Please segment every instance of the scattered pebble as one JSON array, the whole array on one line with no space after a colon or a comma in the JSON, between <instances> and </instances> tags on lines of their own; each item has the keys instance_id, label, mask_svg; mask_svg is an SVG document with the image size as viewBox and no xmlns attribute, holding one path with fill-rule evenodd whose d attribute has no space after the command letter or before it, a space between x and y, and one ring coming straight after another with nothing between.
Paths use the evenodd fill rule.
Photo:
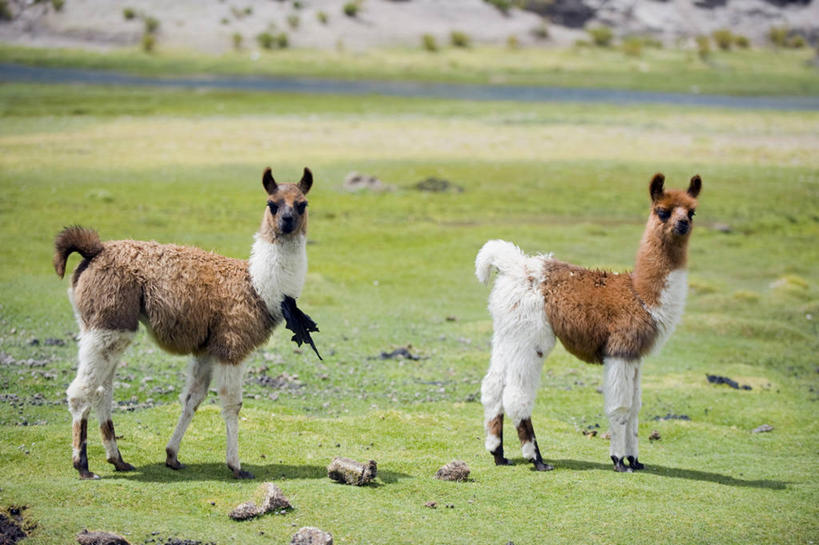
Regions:
<instances>
[{"instance_id":1,"label":"scattered pebble","mask_svg":"<svg viewBox=\"0 0 819 545\"><path fill-rule=\"evenodd\" d=\"M688 415L684 414L677 415L677 414L668 413L664 416L653 416L652 420L657 421L680 420L689 421L692 419Z\"/></svg>"},{"instance_id":2,"label":"scattered pebble","mask_svg":"<svg viewBox=\"0 0 819 545\"><path fill-rule=\"evenodd\" d=\"M442 467L436 472L435 477L440 480L463 482L468 479L470 472L470 467L463 461L459 460L455 460Z\"/></svg>"},{"instance_id":3,"label":"scattered pebble","mask_svg":"<svg viewBox=\"0 0 819 545\"><path fill-rule=\"evenodd\" d=\"M327 467L328 477L339 482L356 486L361 486L367 484L377 476L377 465L374 460L370 460L366 463L358 462L349 458L341 457L335 457Z\"/></svg>"},{"instance_id":4,"label":"scattered pebble","mask_svg":"<svg viewBox=\"0 0 819 545\"><path fill-rule=\"evenodd\" d=\"M429 501L425 502L424 506L428 508L435 509L437 508L437 502L433 501Z\"/></svg>"},{"instance_id":5,"label":"scattered pebble","mask_svg":"<svg viewBox=\"0 0 819 545\"><path fill-rule=\"evenodd\" d=\"M774 427L768 424L763 424L753 430L752 429L752 433L760 433L769 432L773 431Z\"/></svg>"},{"instance_id":6,"label":"scattered pebble","mask_svg":"<svg viewBox=\"0 0 819 545\"><path fill-rule=\"evenodd\" d=\"M83 531L77 534L76 538L78 543L82 545L129 545L129 542L122 537L112 533L99 531L89 532L86 528Z\"/></svg>"},{"instance_id":7,"label":"scattered pebble","mask_svg":"<svg viewBox=\"0 0 819 545\"><path fill-rule=\"evenodd\" d=\"M649 436L649 440L653 442L653 441L657 441L661 439L661 437L658 431L657 430L653 430Z\"/></svg>"},{"instance_id":8,"label":"scattered pebble","mask_svg":"<svg viewBox=\"0 0 819 545\"><path fill-rule=\"evenodd\" d=\"M379 359L407 359L415 361L422 359L420 356L414 355L410 352L412 346L408 345L407 347L400 347L390 352L381 352Z\"/></svg>"},{"instance_id":9,"label":"scattered pebble","mask_svg":"<svg viewBox=\"0 0 819 545\"><path fill-rule=\"evenodd\" d=\"M304 527L291 537L290 545L333 545L333 535L315 527Z\"/></svg>"},{"instance_id":10,"label":"scattered pebble","mask_svg":"<svg viewBox=\"0 0 819 545\"><path fill-rule=\"evenodd\" d=\"M239 505L227 516L234 520L245 520L272 512L283 514L288 510L293 508L290 502L284 495L280 488L275 483L267 482L262 485L264 492L264 498L260 506L257 506L255 502L251 501L246 502Z\"/></svg>"}]
</instances>

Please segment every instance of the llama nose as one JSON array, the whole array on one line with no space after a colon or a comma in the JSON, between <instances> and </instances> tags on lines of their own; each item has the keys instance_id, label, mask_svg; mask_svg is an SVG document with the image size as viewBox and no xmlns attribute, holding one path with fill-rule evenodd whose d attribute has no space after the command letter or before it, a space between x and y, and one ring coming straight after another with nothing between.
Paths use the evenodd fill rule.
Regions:
<instances>
[{"instance_id":1,"label":"llama nose","mask_svg":"<svg viewBox=\"0 0 819 545\"><path fill-rule=\"evenodd\" d=\"M284 233L288 233L292 231L294 227L294 217L289 215L281 216L281 228Z\"/></svg>"},{"instance_id":2,"label":"llama nose","mask_svg":"<svg viewBox=\"0 0 819 545\"><path fill-rule=\"evenodd\" d=\"M687 233L689 229L690 225L687 220L678 220L675 225L675 230L678 234L683 235Z\"/></svg>"}]
</instances>

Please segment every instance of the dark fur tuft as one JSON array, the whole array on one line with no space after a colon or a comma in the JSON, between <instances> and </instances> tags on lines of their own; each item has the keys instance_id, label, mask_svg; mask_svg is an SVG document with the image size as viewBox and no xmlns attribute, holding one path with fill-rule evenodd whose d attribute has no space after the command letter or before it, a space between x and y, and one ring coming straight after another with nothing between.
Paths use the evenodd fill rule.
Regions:
<instances>
[{"instance_id":1,"label":"dark fur tuft","mask_svg":"<svg viewBox=\"0 0 819 545\"><path fill-rule=\"evenodd\" d=\"M57 236L55 240L55 252L53 263L56 272L60 279L64 277L66 264L68 256L73 252L77 252L87 260L91 260L103 250L103 246L98 235L94 230L77 225L64 228Z\"/></svg>"}]
</instances>

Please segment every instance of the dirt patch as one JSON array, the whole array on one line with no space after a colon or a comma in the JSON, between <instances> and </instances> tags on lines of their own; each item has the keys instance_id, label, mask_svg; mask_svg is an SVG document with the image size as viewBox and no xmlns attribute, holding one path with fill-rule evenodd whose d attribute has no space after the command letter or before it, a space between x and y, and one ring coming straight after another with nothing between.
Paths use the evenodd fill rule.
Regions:
<instances>
[{"instance_id":1,"label":"dirt patch","mask_svg":"<svg viewBox=\"0 0 819 545\"><path fill-rule=\"evenodd\" d=\"M36 523L24 519L23 512L27 507L25 506L12 506L0 513L0 545L13 545L26 538L31 531L36 527Z\"/></svg>"},{"instance_id":2,"label":"dirt patch","mask_svg":"<svg viewBox=\"0 0 819 545\"><path fill-rule=\"evenodd\" d=\"M256 378L256 382L266 387L279 390L296 390L302 388L304 385L299 379L298 375L291 375L285 372L282 373L275 377L271 377L263 372Z\"/></svg>"},{"instance_id":3,"label":"dirt patch","mask_svg":"<svg viewBox=\"0 0 819 545\"><path fill-rule=\"evenodd\" d=\"M464 191L463 187L455 184L446 179L434 177L429 177L416 183L414 187L415 189L423 192L446 193L460 193Z\"/></svg>"},{"instance_id":4,"label":"dirt patch","mask_svg":"<svg viewBox=\"0 0 819 545\"><path fill-rule=\"evenodd\" d=\"M143 543L143 545L216 545L216 542L205 542L197 540L185 539L174 537L161 537L159 532L151 533L151 537L147 538Z\"/></svg>"},{"instance_id":5,"label":"dirt patch","mask_svg":"<svg viewBox=\"0 0 819 545\"><path fill-rule=\"evenodd\" d=\"M727 377L715 375L706 374L707 379L709 383L718 384L725 384L729 386L734 389L751 390L753 388L749 385L740 385L735 381Z\"/></svg>"}]
</instances>

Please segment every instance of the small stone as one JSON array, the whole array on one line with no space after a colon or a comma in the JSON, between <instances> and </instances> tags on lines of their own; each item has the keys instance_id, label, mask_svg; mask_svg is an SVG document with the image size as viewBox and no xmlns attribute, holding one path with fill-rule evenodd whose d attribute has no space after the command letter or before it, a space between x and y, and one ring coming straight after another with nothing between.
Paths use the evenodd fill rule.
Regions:
<instances>
[{"instance_id":1,"label":"small stone","mask_svg":"<svg viewBox=\"0 0 819 545\"><path fill-rule=\"evenodd\" d=\"M282 511L293 508L288 498L284 496L284 495L280 488L275 484L269 482L262 485L266 488L265 497L260 509L264 514L272 511Z\"/></svg>"},{"instance_id":2,"label":"small stone","mask_svg":"<svg viewBox=\"0 0 819 545\"><path fill-rule=\"evenodd\" d=\"M649 436L649 440L652 441L656 441L661 439L660 433L656 430L653 430Z\"/></svg>"},{"instance_id":3,"label":"small stone","mask_svg":"<svg viewBox=\"0 0 819 545\"><path fill-rule=\"evenodd\" d=\"M252 518L262 514L262 510L252 501L248 501L239 505L230 512L228 516L234 520L240 521Z\"/></svg>"},{"instance_id":4,"label":"small stone","mask_svg":"<svg viewBox=\"0 0 819 545\"><path fill-rule=\"evenodd\" d=\"M358 462L349 458L341 457L335 457L328 466L327 470L329 478L340 482L357 486L361 486L366 484L373 480L377 475L377 465L374 460L370 460L366 463Z\"/></svg>"},{"instance_id":5,"label":"small stone","mask_svg":"<svg viewBox=\"0 0 819 545\"><path fill-rule=\"evenodd\" d=\"M437 502L433 501L428 501L423 505L428 508L435 509L437 508Z\"/></svg>"},{"instance_id":6,"label":"small stone","mask_svg":"<svg viewBox=\"0 0 819 545\"><path fill-rule=\"evenodd\" d=\"M465 481L468 479L470 472L469 466L463 461L459 460L455 460L440 468L435 474L435 478L442 480L453 481Z\"/></svg>"},{"instance_id":7,"label":"small stone","mask_svg":"<svg viewBox=\"0 0 819 545\"><path fill-rule=\"evenodd\" d=\"M303 527L291 537L290 545L333 545L333 535L315 527Z\"/></svg>"},{"instance_id":8,"label":"small stone","mask_svg":"<svg viewBox=\"0 0 819 545\"><path fill-rule=\"evenodd\" d=\"M773 431L774 427L768 424L763 424L753 430L752 429L752 433L760 433L769 432Z\"/></svg>"},{"instance_id":9,"label":"small stone","mask_svg":"<svg viewBox=\"0 0 819 545\"><path fill-rule=\"evenodd\" d=\"M86 528L83 531L77 534L76 538L78 543L82 545L130 545L129 542L122 537L113 533L97 531L89 532Z\"/></svg>"}]
</instances>

